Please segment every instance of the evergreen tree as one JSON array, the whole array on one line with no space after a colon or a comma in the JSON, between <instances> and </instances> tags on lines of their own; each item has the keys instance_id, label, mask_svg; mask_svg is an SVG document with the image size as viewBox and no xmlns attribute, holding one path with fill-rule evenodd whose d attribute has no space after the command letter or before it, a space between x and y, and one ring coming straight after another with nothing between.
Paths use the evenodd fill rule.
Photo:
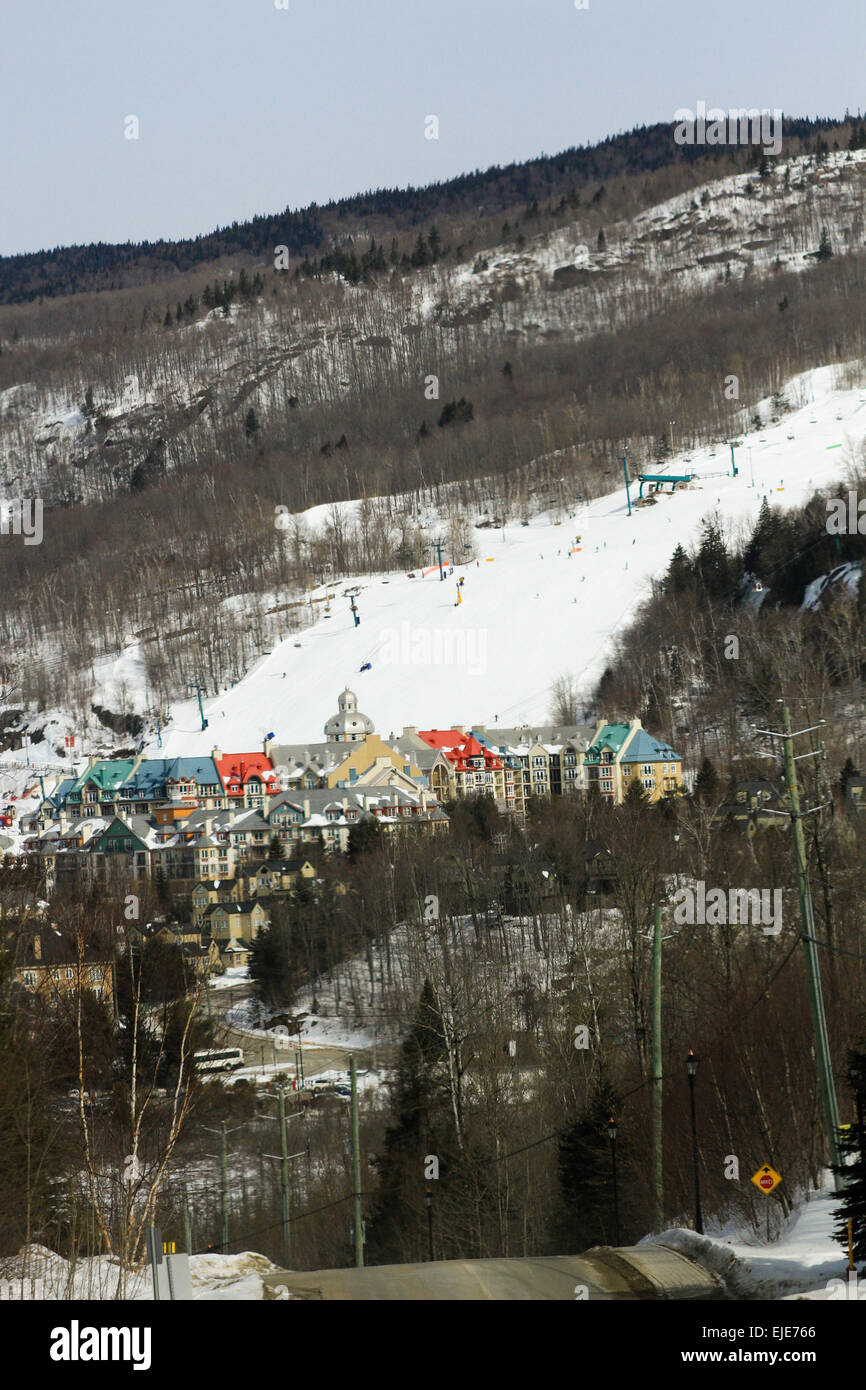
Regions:
<instances>
[{"instance_id":1,"label":"evergreen tree","mask_svg":"<svg viewBox=\"0 0 866 1390\"><path fill-rule=\"evenodd\" d=\"M411 266L418 268L425 267L431 263L431 255L422 233L419 232L411 257Z\"/></svg>"},{"instance_id":2,"label":"evergreen tree","mask_svg":"<svg viewBox=\"0 0 866 1390\"><path fill-rule=\"evenodd\" d=\"M603 228L600 228L598 233L597 242L597 248L599 252L604 252L606 249L606 240Z\"/></svg>"},{"instance_id":3,"label":"evergreen tree","mask_svg":"<svg viewBox=\"0 0 866 1390\"><path fill-rule=\"evenodd\" d=\"M692 565L682 544L678 543L672 555L668 570L664 582L664 591L668 594L681 594L691 587L694 581L694 575Z\"/></svg>"},{"instance_id":4,"label":"evergreen tree","mask_svg":"<svg viewBox=\"0 0 866 1390\"><path fill-rule=\"evenodd\" d=\"M772 571L783 561L786 542L779 513L772 510L766 497L763 497L757 520L743 557L744 567L749 574L765 575Z\"/></svg>"},{"instance_id":5,"label":"evergreen tree","mask_svg":"<svg viewBox=\"0 0 866 1390\"><path fill-rule=\"evenodd\" d=\"M558 1180L564 1219L561 1224L561 1253L575 1254L597 1245L613 1245L615 1238L613 1207L612 1159L607 1127L610 1117L616 1113L616 1096L608 1084L599 1084L591 1103L564 1132L558 1141ZM624 1180L623 1148L618 1142L618 1193L620 1209L620 1241L627 1244L627 1212L623 1212L623 1199L628 1189L628 1180Z\"/></svg>"},{"instance_id":6,"label":"evergreen tree","mask_svg":"<svg viewBox=\"0 0 866 1390\"><path fill-rule=\"evenodd\" d=\"M866 1134L860 1134L856 1104L854 1110L854 1122L849 1126L843 1127L840 1134L841 1163L833 1172L843 1179L844 1185L841 1195L841 1204L835 1211L834 1239L846 1250L848 1244L847 1221L853 1222L853 1256L859 1267L866 1265L866 1161ZM866 1039L853 1047L848 1054L848 1074L856 1098L859 1092L860 1101L859 1113L863 1114L866 1103Z\"/></svg>"},{"instance_id":7,"label":"evergreen tree","mask_svg":"<svg viewBox=\"0 0 866 1390\"><path fill-rule=\"evenodd\" d=\"M818 250L815 257L821 262L825 262L831 258L834 254L827 227L823 226Z\"/></svg>"},{"instance_id":8,"label":"evergreen tree","mask_svg":"<svg viewBox=\"0 0 866 1390\"><path fill-rule=\"evenodd\" d=\"M390 1121L386 1131L382 1153L376 1157L380 1191L368 1229L369 1256L377 1263L426 1258L426 1215L424 1203L424 1166L427 1155L435 1155L439 1162L439 1182L446 1176L454 1143L453 1124L442 1074L446 1046L438 997L429 979L425 979L412 1027L401 1046L394 1079L390 1086Z\"/></svg>"},{"instance_id":9,"label":"evergreen tree","mask_svg":"<svg viewBox=\"0 0 866 1390\"><path fill-rule=\"evenodd\" d=\"M715 766L709 757L704 757L695 780L694 793L696 799L703 802L709 802L713 800L717 792L719 781L719 776Z\"/></svg>"},{"instance_id":10,"label":"evergreen tree","mask_svg":"<svg viewBox=\"0 0 866 1390\"><path fill-rule=\"evenodd\" d=\"M244 423L245 433L248 441L254 438L259 432L261 428L254 409L251 405L248 411Z\"/></svg>"},{"instance_id":11,"label":"evergreen tree","mask_svg":"<svg viewBox=\"0 0 866 1390\"><path fill-rule=\"evenodd\" d=\"M276 916L260 931L250 946L250 977L254 984L257 997L262 1004L273 1007L291 1003L296 985L296 972L292 948L292 934L290 922L282 915Z\"/></svg>"},{"instance_id":12,"label":"evergreen tree","mask_svg":"<svg viewBox=\"0 0 866 1390\"><path fill-rule=\"evenodd\" d=\"M274 833L270 841L268 857L270 861L282 861L285 857L285 852L283 842L278 834Z\"/></svg>"},{"instance_id":13,"label":"evergreen tree","mask_svg":"<svg viewBox=\"0 0 866 1390\"><path fill-rule=\"evenodd\" d=\"M374 815L366 815L354 823L349 831L347 855L350 862L356 862L362 856L376 849L380 846L382 838L382 832L378 821Z\"/></svg>"},{"instance_id":14,"label":"evergreen tree","mask_svg":"<svg viewBox=\"0 0 866 1390\"><path fill-rule=\"evenodd\" d=\"M701 545L696 558L695 567L698 580L708 595L715 598L722 598L730 593L732 578L732 565L730 556L718 525L711 520L704 523L704 531Z\"/></svg>"}]
</instances>

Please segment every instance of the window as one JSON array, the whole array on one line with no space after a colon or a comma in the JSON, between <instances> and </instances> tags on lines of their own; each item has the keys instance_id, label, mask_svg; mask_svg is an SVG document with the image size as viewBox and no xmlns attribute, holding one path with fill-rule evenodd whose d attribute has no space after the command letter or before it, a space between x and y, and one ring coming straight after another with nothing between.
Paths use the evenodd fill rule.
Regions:
<instances>
[{"instance_id":1,"label":"window","mask_svg":"<svg viewBox=\"0 0 866 1390\"><path fill-rule=\"evenodd\" d=\"M91 983L96 983L100 981L101 977L101 971L96 967L91 967L89 971L89 979Z\"/></svg>"},{"instance_id":2,"label":"window","mask_svg":"<svg viewBox=\"0 0 866 1390\"><path fill-rule=\"evenodd\" d=\"M652 790L655 786L655 781L654 777L644 777L642 780L643 787L648 790Z\"/></svg>"},{"instance_id":3,"label":"window","mask_svg":"<svg viewBox=\"0 0 866 1390\"><path fill-rule=\"evenodd\" d=\"M647 775L652 775L654 772L654 764L644 764L642 767L642 774L646 776Z\"/></svg>"},{"instance_id":4,"label":"window","mask_svg":"<svg viewBox=\"0 0 866 1390\"><path fill-rule=\"evenodd\" d=\"M74 979L74 969L71 967L66 967L65 977L68 982Z\"/></svg>"},{"instance_id":5,"label":"window","mask_svg":"<svg viewBox=\"0 0 866 1390\"><path fill-rule=\"evenodd\" d=\"M36 971L23 971L23 984L28 987L35 987L37 980Z\"/></svg>"}]
</instances>

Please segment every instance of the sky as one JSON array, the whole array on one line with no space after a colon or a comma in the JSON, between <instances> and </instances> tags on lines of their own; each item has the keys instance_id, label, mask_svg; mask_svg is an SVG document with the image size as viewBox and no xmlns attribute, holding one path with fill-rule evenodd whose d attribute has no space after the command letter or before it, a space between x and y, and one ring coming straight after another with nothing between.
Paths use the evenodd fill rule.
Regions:
<instances>
[{"instance_id":1,"label":"sky","mask_svg":"<svg viewBox=\"0 0 866 1390\"><path fill-rule=\"evenodd\" d=\"M675 110L708 106L777 108L790 115L837 115L866 109L866 3L853 0L818 6L811 0L577 0L493 0L110 0L77 0L63 5L4 0L0 23L0 255L93 241L120 242L193 235L262 212L277 212L378 187L421 184L590 142L646 122L673 121ZM438 117L439 139L424 136L428 116Z\"/></svg>"}]
</instances>

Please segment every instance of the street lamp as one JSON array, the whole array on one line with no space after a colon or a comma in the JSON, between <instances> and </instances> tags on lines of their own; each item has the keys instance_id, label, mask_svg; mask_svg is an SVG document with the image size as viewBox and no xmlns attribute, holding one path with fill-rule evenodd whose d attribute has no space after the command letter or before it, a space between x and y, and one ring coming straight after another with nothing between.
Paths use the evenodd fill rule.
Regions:
<instances>
[{"instance_id":1,"label":"street lamp","mask_svg":"<svg viewBox=\"0 0 866 1390\"><path fill-rule=\"evenodd\" d=\"M689 1080L691 1123L695 1193L695 1229L698 1234L703 1234L703 1225L700 1196L699 1175L699 1168L694 1087L698 1064L698 1058L691 1049L685 1061L686 1070Z\"/></svg>"},{"instance_id":2,"label":"street lamp","mask_svg":"<svg viewBox=\"0 0 866 1390\"><path fill-rule=\"evenodd\" d=\"M613 1193L614 1239L614 1243L617 1247L620 1242L616 1156L616 1143L618 1128L615 1119L612 1115L607 1127L611 1150Z\"/></svg>"}]
</instances>

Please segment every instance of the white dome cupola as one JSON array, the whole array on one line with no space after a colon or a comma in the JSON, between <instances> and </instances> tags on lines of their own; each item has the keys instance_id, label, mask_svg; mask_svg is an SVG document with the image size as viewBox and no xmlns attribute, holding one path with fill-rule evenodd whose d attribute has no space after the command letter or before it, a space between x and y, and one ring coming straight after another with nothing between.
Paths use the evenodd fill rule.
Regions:
<instances>
[{"instance_id":1,"label":"white dome cupola","mask_svg":"<svg viewBox=\"0 0 866 1390\"><path fill-rule=\"evenodd\" d=\"M324 727L324 731L327 741L340 743L361 741L368 735L374 732L373 722L357 708L357 697L347 686L338 698L338 712L327 721Z\"/></svg>"}]
</instances>

